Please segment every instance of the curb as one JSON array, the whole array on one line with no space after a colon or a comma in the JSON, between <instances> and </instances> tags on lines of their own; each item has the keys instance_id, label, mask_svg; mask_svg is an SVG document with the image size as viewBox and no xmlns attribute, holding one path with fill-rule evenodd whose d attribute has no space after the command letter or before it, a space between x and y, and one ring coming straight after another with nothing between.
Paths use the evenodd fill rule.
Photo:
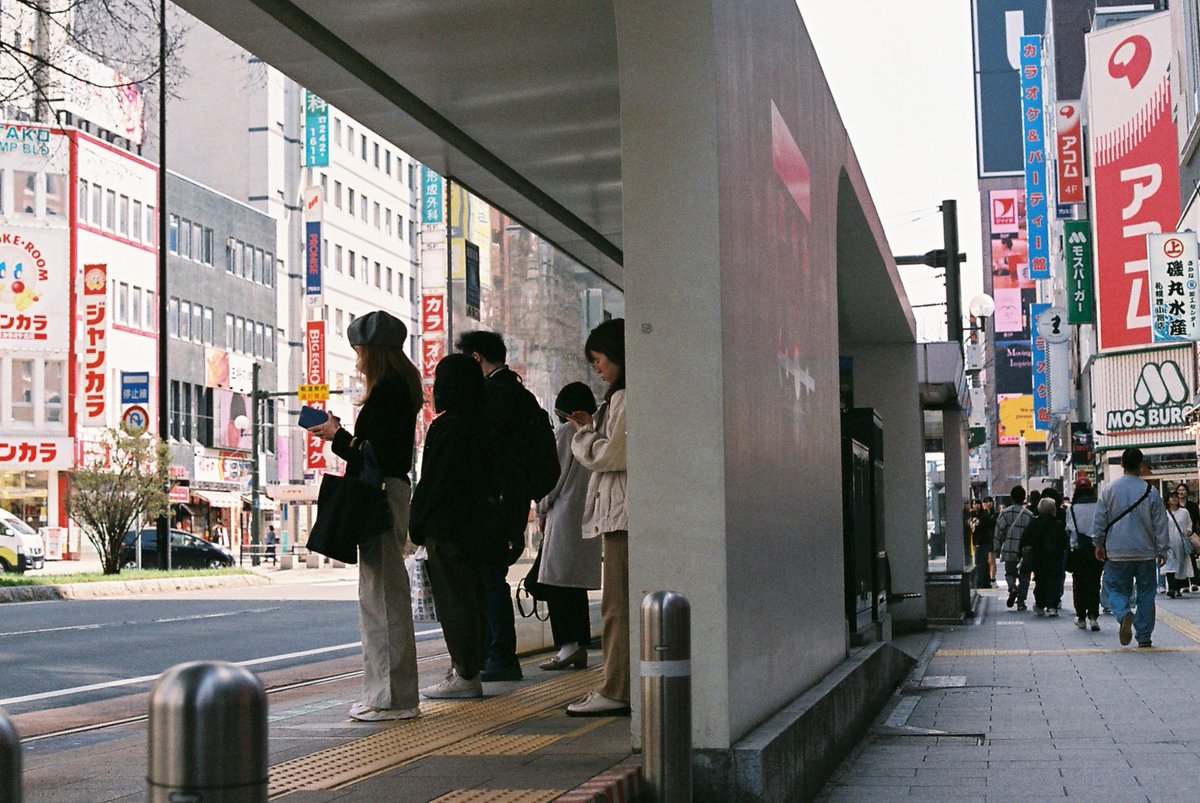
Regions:
<instances>
[{"instance_id":1,"label":"curb","mask_svg":"<svg viewBox=\"0 0 1200 803\"><path fill-rule=\"evenodd\" d=\"M625 763L598 775L556 799L556 803L634 803L639 800L641 766L634 758Z\"/></svg>"},{"instance_id":2,"label":"curb","mask_svg":"<svg viewBox=\"0 0 1200 803\"><path fill-rule=\"evenodd\" d=\"M260 575L252 574L226 577L185 577L170 579L156 579L125 581L108 581L89 583L55 584L21 586L0 588L0 603L48 601L121 597L149 593L260 586L272 584L269 579Z\"/></svg>"}]
</instances>

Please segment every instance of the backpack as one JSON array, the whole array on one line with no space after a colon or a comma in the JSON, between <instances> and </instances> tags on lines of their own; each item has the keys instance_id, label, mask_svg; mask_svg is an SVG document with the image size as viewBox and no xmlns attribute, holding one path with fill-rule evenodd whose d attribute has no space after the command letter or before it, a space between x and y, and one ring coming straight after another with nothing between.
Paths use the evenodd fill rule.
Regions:
<instances>
[{"instance_id":1,"label":"backpack","mask_svg":"<svg viewBox=\"0 0 1200 803\"><path fill-rule=\"evenodd\" d=\"M522 484L528 497L536 501L547 495L557 483L560 475L560 468L554 431L548 415L531 392L522 387L521 408L515 416L519 430L514 440L521 445L517 459Z\"/></svg>"}]
</instances>

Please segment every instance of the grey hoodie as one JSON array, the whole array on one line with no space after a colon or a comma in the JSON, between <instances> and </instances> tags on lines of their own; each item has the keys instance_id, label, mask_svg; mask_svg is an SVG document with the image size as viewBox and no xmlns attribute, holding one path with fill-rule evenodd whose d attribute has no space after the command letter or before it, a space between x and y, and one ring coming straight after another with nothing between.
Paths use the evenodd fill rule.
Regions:
<instances>
[{"instance_id":1,"label":"grey hoodie","mask_svg":"<svg viewBox=\"0 0 1200 803\"><path fill-rule=\"evenodd\" d=\"M1126 474L1102 488L1091 531L1096 547L1105 549L1109 561L1142 561L1167 556L1169 543L1165 508L1160 494L1151 488L1148 496L1138 503L1148 484L1136 476ZM1136 507L1109 528L1109 524L1136 503Z\"/></svg>"}]
</instances>

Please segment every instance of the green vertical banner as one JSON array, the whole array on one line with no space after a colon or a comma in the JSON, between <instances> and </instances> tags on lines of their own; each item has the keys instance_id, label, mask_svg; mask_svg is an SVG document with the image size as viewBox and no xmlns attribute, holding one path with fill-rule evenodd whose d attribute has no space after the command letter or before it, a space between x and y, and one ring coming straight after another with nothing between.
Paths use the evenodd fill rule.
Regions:
<instances>
[{"instance_id":1,"label":"green vertical banner","mask_svg":"<svg viewBox=\"0 0 1200 803\"><path fill-rule=\"evenodd\" d=\"M1066 264L1067 296L1068 324L1095 324L1094 297L1094 272L1090 221L1086 220L1064 221L1064 256Z\"/></svg>"}]
</instances>

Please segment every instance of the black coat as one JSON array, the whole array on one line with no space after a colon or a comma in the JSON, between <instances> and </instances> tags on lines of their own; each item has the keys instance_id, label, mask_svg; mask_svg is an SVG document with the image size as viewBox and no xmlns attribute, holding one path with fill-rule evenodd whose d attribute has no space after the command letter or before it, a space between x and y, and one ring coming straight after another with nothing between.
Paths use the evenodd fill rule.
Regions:
<instances>
[{"instance_id":1,"label":"black coat","mask_svg":"<svg viewBox=\"0 0 1200 803\"><path fill-rule=\"evenodd\" d=\"M520 482L523 472L521 457L529 446L520 440L525 430L519 419L520 414L529 407L527 397L532 395L521 380L520 376L504 365L485 378L487 439L485 443L489 493L496 496L502 495L514 503L524 502L526 509L531 501Z\"/></svg>"},{"instance_id":2,"label":"black coat","mask_svg":"<svg viewBox=\"0 0 1200 803\"><path fill-rule=\"evenodd\" d=\"M419 480L413 494L409 528L412 542L421 546L429 535L456 541L469 547L480 535L479 523L484 510L486 478L485 462L479 446L484 424L480 411L468 409L450 409L433 420L427 432Z\"/></svg>"},{"instance_id":3,"label":"black coat","mask_svg":"<svg viewBox=\"0 0 1200 803\"><path fill-rule=\"evenodd\" d=\"M421 399L414 399L404 381L398 375L388 375L379 381L360 410L356 420L353 435L344 428L338 431L331 444L332 451L347 462L346 477L357 477L363 470L363 442L370 442L374 456L384 476L408 479L412 464L416 422L421 403Z\"/></svg>"},{"instance_id":4,"label":"black coat","mask_svg":"<svg viewBox=\"0 0 1200 803\"><path fill-rule=\"evenodd\" d=\"M1034 566L1060 561L1064 558L1069 548L1070 541L1063 522L1057 517L1049 517L1038 515L1023 532L1020 543L1022 556L1026 555L1027 548L1032 550L1028 558Z\"/></svg>"}]
</instances>

